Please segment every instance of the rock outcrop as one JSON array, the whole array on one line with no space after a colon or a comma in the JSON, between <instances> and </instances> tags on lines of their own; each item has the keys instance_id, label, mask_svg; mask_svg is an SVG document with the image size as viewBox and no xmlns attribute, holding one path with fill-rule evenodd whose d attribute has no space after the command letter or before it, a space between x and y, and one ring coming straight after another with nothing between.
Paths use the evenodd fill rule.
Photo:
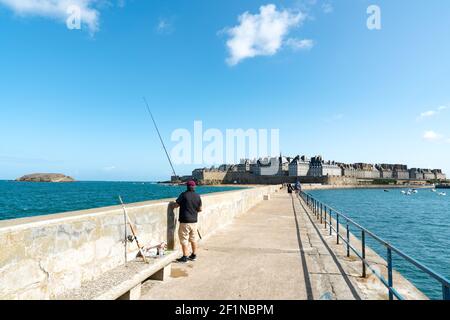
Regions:
<instances>
[{"instance_id":1,"label":"rock outcrop","mask_svg":"<svg viewBox=\"0 0 450 320\"><path fill-rule=\"evenodd\" d=\"M71 177L63 174L41 173L36 173L34 174L26 175L20 178L16 179L16 181L29 182L55 182L53 183L62 182L73 182L76 180Z\"/></svg>"}]
</instances>

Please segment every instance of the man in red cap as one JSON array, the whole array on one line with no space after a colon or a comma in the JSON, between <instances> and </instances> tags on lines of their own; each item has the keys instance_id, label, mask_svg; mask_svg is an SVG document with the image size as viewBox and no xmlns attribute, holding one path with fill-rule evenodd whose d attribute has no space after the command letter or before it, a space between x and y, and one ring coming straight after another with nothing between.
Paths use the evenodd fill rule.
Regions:
<instances>
[{"instance_id":1,"label":"man in red cap","mask_svg":"<svg viewBox=\"0 0 450 320\"><path fill-rule=\"evenodd\" d=\"M180 222L178 234L182 249L183 256L176 260L182 264L188 262L188 260L195 261L197 257L196 255L198 246L197 243L197 231L198 213L202 211L202 202L200 196L195 191L196 183L192 180L187 182L187 190L180 195L176 201L175 208L180 208L179 213L179 222ZM189 242L191 245L192 249L192 253L189 257Z\"/></svg>"}]
</instances>

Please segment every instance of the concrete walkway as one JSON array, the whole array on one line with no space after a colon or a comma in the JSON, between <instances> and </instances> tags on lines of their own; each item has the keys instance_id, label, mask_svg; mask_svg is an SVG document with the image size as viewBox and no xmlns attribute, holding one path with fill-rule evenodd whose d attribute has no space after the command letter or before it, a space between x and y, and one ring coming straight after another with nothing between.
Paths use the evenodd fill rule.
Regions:
<instances>
[{"instance_id":1,"label":"concrete walkway","mask_svg":"<svg viewBox=\"0 0 450 320\"><path fill-rule=\"evenodd\" d=\"M356 279L360 277L357 272L346 271L339 261L343 257L336 257L330 250L323 236L298 199L282 192L274 194L271 200L262 202L247 213L239 217L230 225L223 228L201 244L198 261L185 264L173 264L171 279L162 283L148 281L143 285L142 299L303 299L360 299L362 296Z\"/></svg>"}]
</instances>

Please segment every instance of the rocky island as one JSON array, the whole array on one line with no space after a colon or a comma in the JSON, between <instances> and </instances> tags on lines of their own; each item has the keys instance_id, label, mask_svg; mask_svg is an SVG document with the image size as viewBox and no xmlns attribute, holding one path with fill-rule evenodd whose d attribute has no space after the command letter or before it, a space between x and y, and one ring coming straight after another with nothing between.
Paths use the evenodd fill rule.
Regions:
<instances>
[{"instance_id":1,"label":"rocky island","mask_svg":"<svg viewBox=\"0 0 450 320\"><path fill-rule=\"evenodd\" d=\"M63 174L43 173L36 173L34 174L26 175L20 178L16 179L16 181L27 182L50 182L54 183L65 182L73 182L76 180L71 177Z\"/></svg>"}]
</instances>

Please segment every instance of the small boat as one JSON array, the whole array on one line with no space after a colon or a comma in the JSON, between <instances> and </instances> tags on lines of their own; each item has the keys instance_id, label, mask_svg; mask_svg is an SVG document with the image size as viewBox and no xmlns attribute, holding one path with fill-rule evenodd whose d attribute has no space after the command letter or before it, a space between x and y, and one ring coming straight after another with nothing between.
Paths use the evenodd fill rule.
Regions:
<instances>
[{"instance_id":1,"label":"small boat","mask_svg":"<svg viewBox=\"0 0 450 320\"><path fill-rule=\"evenodd\" d=\"M402 194L406 194L406 191L402 190L401 192Z\"/></svg>"},{"instance_id":2,"label":"small boat","mask_svg":"<svg viewBox=\"0 0 450 320\"><path fill-rule=\"evenodd\" d=\"M446 196L446 193L444 192L440 192L439 195L442 196Z\"/></svg>"},{"instance_id":3,"label":"small boat","mask_svg":"<svg viewBox=\"0 0 450 320\"><path fill-rule=\"evenodd\" d=\"M435 189L433 189L430 191L436 193L438 191Z\"/></svg>"},{"instance_id":4,"label":"small boat","mask_svg":"<svg viewBox=\"0 0 450 320\"><path fill-rule=\"evenodd\" d=\"M417 194L418 192L418 190L414 189L413 188L412 193L413 193Z\"/></svg>"},{"instance_id":5,"label":"small boat","mask_svg":"<svg viewBox=\"0 0 450 320\"><path fill-rule=\"evenodd\" d=\"M389 190L385 189L384 192L391 192Z\"/></svg>"}]
</instances>

